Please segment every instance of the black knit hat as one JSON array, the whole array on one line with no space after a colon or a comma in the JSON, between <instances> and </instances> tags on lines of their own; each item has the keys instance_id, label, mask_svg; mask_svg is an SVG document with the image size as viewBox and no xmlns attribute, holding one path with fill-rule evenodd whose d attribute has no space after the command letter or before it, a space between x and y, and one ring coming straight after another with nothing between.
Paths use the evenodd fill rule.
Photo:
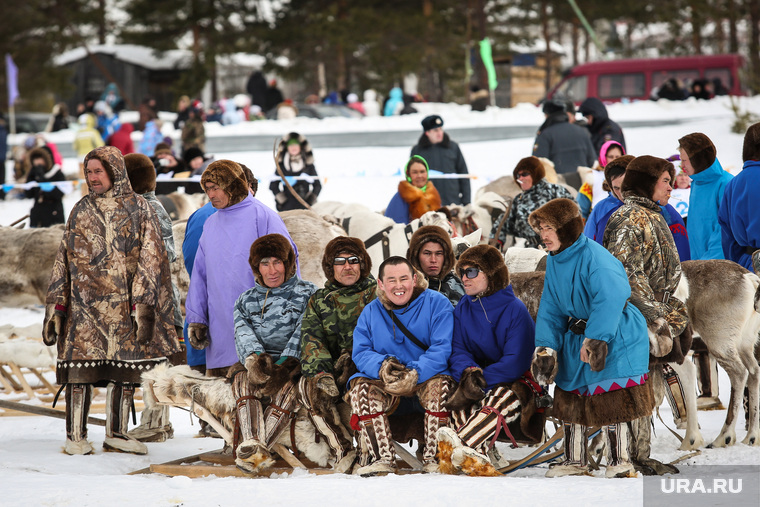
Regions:
<instances>
[{"instance_id":1,"label":"black knit hat","mask_svg":"<svg viewBox=\"0 0 760 507\"><path fill-rule=\"evenodd\" d=\"M436 128L443 127L444 123L441 117L437 115L431 115L424 118L421 123L424 131L426 132Z\"/></svg>"},{"instance_id":2,"label":"black knit hat","mask_svg":"<svg viewBox=\"0 0 760 507\"><path fill-rule=\"evenodd\" d=\"M486 297L495 293L507 287L510 282L508 269L505 263L504 258L500 251L493 246L482 244L467 249L460 257L456 265L456 271L460 278L464 276L463 271L466 266L476 267L485 274L488 281L487 289L478 296Z\"/></svg>"},{"instance_id":3,"label":"black knit hat","mask_svg":"<svg viewBox=\"0 0 760 507\"><path fill-rule=\"evenodd\" d=\"M543 103L542 110L544 114L549 115L560 112L566 112L566 104L564 100L556 99L548 100Z\"/></svg>"}]
</instances>

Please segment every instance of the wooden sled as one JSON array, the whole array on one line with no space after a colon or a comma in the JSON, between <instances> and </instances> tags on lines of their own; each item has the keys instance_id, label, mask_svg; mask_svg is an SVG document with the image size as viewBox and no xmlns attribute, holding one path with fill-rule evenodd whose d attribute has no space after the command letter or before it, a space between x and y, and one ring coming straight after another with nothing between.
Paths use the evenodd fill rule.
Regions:
<instances>
[{"instance_id":1,"label":"wooden sled","mask_svg":"<svg viewBox=\"0 0 760 507\"><path fill-rule=\"evenodd\" d=\"M148 467L131 472L127 475L136 475L154 473L170 476L182 476L193 478L212 476L225 477L263 478L270 477L274 474L289 474L299 469L304 470L316 475L327 475L337 473L329 468L320 467L304 457L298 458L287 448L281 444L275 444L271 449L277 454L278 458L273 466L263 470L258 474L252 474L242 470L237 467L231 454L219 451L197 454L158 464L152 464ZM395 449L400 459L398 464L399 468L395 473L399 475L415 473L421 473L422 465L413 455L399 444L394 442Z\"/></svg>"},{"instance_id":2,"label":"wooden sled","mask_svg":"<svg viewBox=\"0 0 760 507\"><path fill-rule=\"evenodd\" d=\"M553 435L547 439L544 443L523 459L511 462L509 465L498 469L501 474L507 474L523 468L534 466L553 461L563 456L564 452L563 448L553 449L560 445L564 436L564 430L560 425ZM598 426L587 429L586 436L588 441L594 438L601 430Z\"/></svg>"}]
</instances>

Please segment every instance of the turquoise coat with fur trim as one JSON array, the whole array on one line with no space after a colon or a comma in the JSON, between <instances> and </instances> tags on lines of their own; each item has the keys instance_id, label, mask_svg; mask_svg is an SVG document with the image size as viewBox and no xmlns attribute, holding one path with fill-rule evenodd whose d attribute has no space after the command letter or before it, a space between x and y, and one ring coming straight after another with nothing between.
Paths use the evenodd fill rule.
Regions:
<instances>
[{"instance_id":1,"label":"turquoise coat with fur trim","mask_svg":"<svg viewBox=\"0 0 760 507\"><path fill-rule=\"evenodd\" d=\"M626 272L621 262L600 245L582 234L572 245L559 253L547 256L545 283L537 316L535 342L536 347L547 347L557 351L559 368L555 381L557 386L568 392L607 380L639 376L648 372L649 352L649 342L646 321L640 311L632 304L627 303L631 291ZM568 319L588 319L585 337L605 341L608 346L605 368L600 372L593 372L588 364L580 361L580 351L584 337L568 330Z\"/></svg>"}]
</instances>

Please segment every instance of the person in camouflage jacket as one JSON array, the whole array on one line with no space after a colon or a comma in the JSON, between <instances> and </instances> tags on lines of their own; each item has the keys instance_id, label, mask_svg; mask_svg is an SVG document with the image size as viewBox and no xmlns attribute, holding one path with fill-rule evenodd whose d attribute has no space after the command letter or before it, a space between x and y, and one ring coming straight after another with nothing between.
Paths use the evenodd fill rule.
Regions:
<instances>
[{"instance_id":1,"label":"person in camouflage jacket","mask_svg":"<svg viewBox=\"0 0 760 507\"><path fill-rule=\"evenodd\" d=\"M545 180L545 170L540 158L532 156L521 159L513 170L513 177L523 191L515 197L508 212L507 221L503 223L504 214L500 214L496 219L490 236L492 245L502 249L508 235L526 239L525 247L536 248L542 243L540 237L529 225L528 218L531 213L554 198L573 198L568 190L560 185L551 183Z\"/></svg>"},{"instance_id":2,"label":"person in camouflage jacket","mask_svg":"<svg viewBox=\"0 0 760 507\"><path fill-rule=\"evenodd\" d=\"M257 284L240 295L234 306L235 346L240 363L233 365L228 374L236 402L239 442L236 448L236 465L244 471L254 473L273 464L270 449L289 425L291 414L297 410L297 377L300 372L299 354L300 330L305 308L316 287L313 283L300 279L296 273L296 255L287 237L276 233L262 236L255 240L250 247L249 264Z\"/></svg>"},{"instance_id":3,"label":"person in camouflage jacket","mask_svg":"<svg viewBox=\"0 0 760 507\"><path fill-rule=\"evenodd\" d=\"M611 215L604 234L603 244L625 267L631 287L630 302L640 310L647 322L650 345L650 374L658 374L662 368L652 363L676 362L682 363L691 346L691 327L684 303L673 297L681 278L681 267L678 253L673 237L663 216L658 202L666 203L672 190L671 183L675 177L673 165L665 159L649 156L639 156L628 164L621 188L625 204ZM633 421L632 427L637 449L632 457L634 467L646 474L678 473L673 465L665 465L650 457L651 425L651 415Z\"/></svg>"},{"instance_id":4,"label":"person in camouflage jacket","mask_svg":"<svg viewBox=\"0 0 760 507\"><path fill-rule=\"evenodd\" d=\"M301 402L308 410L314 424L335 452L335 469L342 472L348 471L356 458L352 435L348 428L349 406L340 399L345 394L348 378L357 371L351 358L354 327L364 307L376 297L377 282L370 273L372 263L362 241L357 238L336 237L327 244L322 261L322 266L327 280L324 288L318 290L310 299L303 320L301 330L301 367L303 376L299 384Z\"/></svg>"},{"instance_id":5,"label":"person in camouflage jacket","mask_svg":"<svg viewBox=\"0 0 760 507\"><path fill-rule=\"evenodd\" d=\"M71 213L56 257L47 294L43 338L47 345L58 344L57 383L66 386L66 416L67 438L64 451L69 454L91 454L93 449L87 438L87 422L92 386L107 386L105 449L140 454L147 454L147 446L127 436L128 418L135 386L141 382L140 374L161 363L180 350L173 319L174 308L171 292L170 268L155 215L146 200L134 192L128 180L122 153L114 147L100 147L91 151L84 159L89 193L76 204Z\"/></svg>"},{"instance_id":6,"label":"person in camouflage jacket","mask_svg":"<svg viewBox=\"0 0 760 507\"><path fill-rule=\"evenodd\" d=\"M181 135L182 147L183 151L193 147L199 148L202 152L206 153L205 144L206 139L205 134L205 129L201 110L192 106L188 111L189 118L182 129Z\"/></svg>"},{"instance_id":7,"label":"person in camouflage jacket","mask_svg":"<svg viewBox=\"0 0 760 507\"><path fill-rule=\"evenodd\" d=\"M456 260L450 238L443 228L436 226L422 226L412 235L406 257L416 269L424 274L428 282L428 289L443 293L455 308L465 292L463 284L453 271Z\"/></svg>"}]
</instances>

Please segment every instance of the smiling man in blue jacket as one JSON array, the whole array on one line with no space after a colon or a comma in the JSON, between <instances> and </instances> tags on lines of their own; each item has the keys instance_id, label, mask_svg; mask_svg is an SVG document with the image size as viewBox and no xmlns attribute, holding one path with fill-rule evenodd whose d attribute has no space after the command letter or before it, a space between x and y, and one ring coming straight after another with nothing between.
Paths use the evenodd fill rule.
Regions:
<instances>
[{"instance_id":1,"label":"smiling man in blue jacket","mask_svg":"<svg viewBox=\"0 0 760 507\"><path fill-rule=\"evenodd\" d=\"M404 257L394 256L384 261L379 268L377 299L368 304L361 313L354 332L352 357L358 371L349 381L349 398L353 414L352 425L359 433L364 449L359 468L353 473L365 476L391 473L396 470L395 456L387 413L393 408L395 413L424 412L424 434L423 465L426 472L438 472L436 432L449 424L449 413L443 408L454 385L447 364L452 350L453 308L447 298L440 293L428 290L425 278Z\"/></svg>"}]
</instances>

